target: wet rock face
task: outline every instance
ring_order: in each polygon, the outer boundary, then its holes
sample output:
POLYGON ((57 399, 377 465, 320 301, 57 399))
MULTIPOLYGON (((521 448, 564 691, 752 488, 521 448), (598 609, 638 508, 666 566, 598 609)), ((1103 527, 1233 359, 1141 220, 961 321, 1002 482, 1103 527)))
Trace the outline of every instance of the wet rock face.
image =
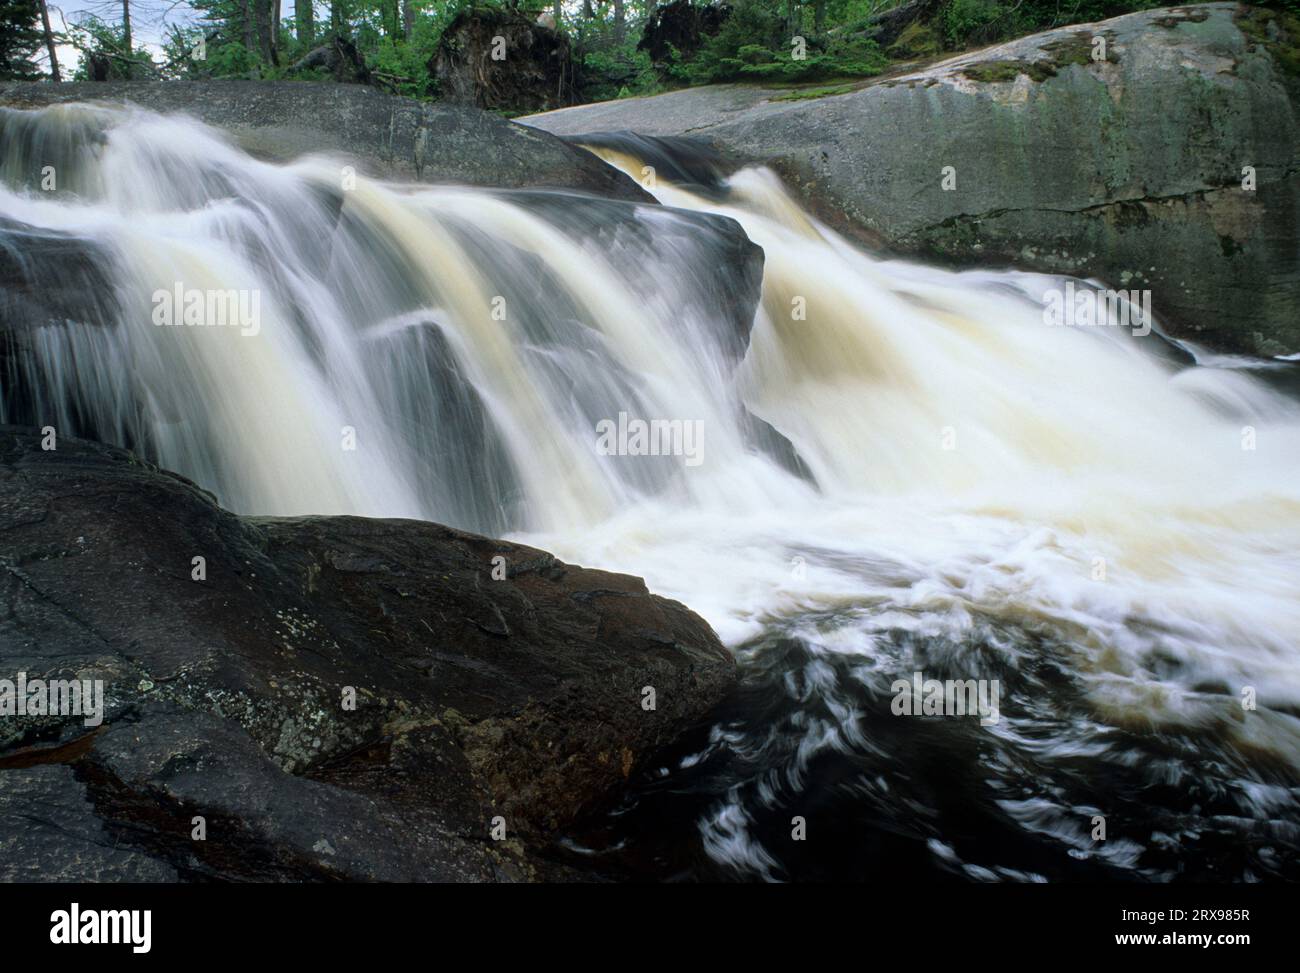
POLYGON ((576 104, 576 69, 568 39, 553 28, 511 9, 486 9, 463 10, 447 27, 429 64, 430 74, 437 80, 439 97, 445 101, 487 109, 544 111, 576 104))
POLYGON ((112 286, 107 270, 111 265, 109 256, 82 237, 31 226, 6 217, 0 217, 0 278, 6 282, 0 293, 0 330, 15 331, 54 325, 81 317, 84 293, 106 290, 112 286))
POLYGON ((704 715, 734 681, 734 662, 705 623, 682 605, 649 594, 639 579, 566 565, 541 551, 419 522, 345 518, 253 519, 230 515, 196 486, 113 447, 62 438, 47 452, 35 430, 0 426, 0 587, 7 610, 0 622, 0 677, 102 679, 105 697, 102 726, 77 715, 0 715, 0 802, 22 801, 28 816, 0 815, 0 878, 128 879, 523 880, 557 874, 542 854, 560 829, 611 795, 644 760, 704 715))
POLYGON ((76 102, 131 104, 162 113, 184 113, 230 133, 248 153, 275 161, 288 161, 308 153, 330 152, 356 158, 363 170, 382 176, 505 188, 546 187, 582 190, 613 198, 649 201, 649 196, 630 179, 562 141, 464 105, 420 102, 386 94, 362 85, 325 82, 266 82, 214 80, 201 82, 0 83, 0 107, 27 109, 76 102))

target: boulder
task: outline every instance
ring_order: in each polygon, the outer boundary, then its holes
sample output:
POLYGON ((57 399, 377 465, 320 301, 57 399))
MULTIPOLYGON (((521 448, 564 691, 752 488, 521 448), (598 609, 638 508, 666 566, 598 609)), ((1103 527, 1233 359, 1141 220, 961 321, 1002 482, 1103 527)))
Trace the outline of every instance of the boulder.
POLYGON ((792 101, 788 92, 736 86, 691 89, 648 98, 574 108, 525 120, 529 125, 566 136, 619 129, 657 136, 689 134, 708 140, 738 164, 763 161, 777 169, 822 219, 881 250, 956 265, 982 264, 1099 278, 1116 288, 1151 289, 1154 311, 1170 332, 1224 351, 1268 355, 1300 353, 1300 123, 1297 118, 1300 18, 1227 2, 1146 11, 1091 24, 1050 31, 946 60, 914 72, 792 101), (951 167, 955 188, 944 190, 945 167, 951 167))
POLYGON ((633 181, 555 138, 464 105, 422 103, 355 84, 210 80, 200 82, 0 83, 0 108, 35 108, 76 101, 128 104, 163 113, 184 113, 231 133, 246 151, 276 161, 287 161, 310 152, 326 152, 354 157, 366 170, 381 176, 507 188, 543 186, 581 190, 615 198, 649 201, 648 195, 633 181))
POLYGON ((508 109, 512 111, 540 111, 576 103, 576 69, 568 39, 558 31, 512 8, 470 8, 459 13, 445 29, 427 68, 437 82, 439 97, 444 101, 486 109, 508 109))
POLYGON ((63 880, 514 880, 584 876, 547 858, 556 837, 580 815, 607 800, 656 751, 704 716, 736 679, 734 661, 705 623, 682 605, 650 594, 640 579, 567 565, 539 550, 420 522, 351 518, 256 519, 228 514, 197 486, 113 447, 62 437, 46 452, 35 430, 0 426, 0 583, 7 608, 0 625, 0 677, 103 680, 103 724, 78 715, 18 715, 0 720, 0 807, 23 807, 23 817, 0 813, 0 880, 55 878, 63 880), (643 707, 646 687, 654 687, 655 707, 643 707))

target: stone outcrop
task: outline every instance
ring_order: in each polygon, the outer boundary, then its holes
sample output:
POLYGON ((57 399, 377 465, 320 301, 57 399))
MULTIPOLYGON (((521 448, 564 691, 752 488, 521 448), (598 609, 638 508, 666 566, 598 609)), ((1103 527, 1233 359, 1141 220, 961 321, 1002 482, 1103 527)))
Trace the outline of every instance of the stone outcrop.
POLYGON ((569 109, 525 120, 540 129, 569 136, 620 129, 660 136, 687 134, 710 142, 736 165, 761 161, 777 169, 822 219, 880 249, 958 265, 984 264, 1100 278, 1112 287, 1151 289, 1154 311, 1170 332, 1227 351, 1270 355, 1300 352, 1300 120, 1297 115, 1300 18, 1227 2, 1144 11, 1099 23, 1062 28, 942 61, 912 73, 835 89, 824 97, 791 98, 791 91, 720 85, 569 109))
POLYGON ((113 447, 63 437, 47 452, 36 430, 0 426, 0 678, 102 680, 105 694, 102 725, 73 714, 0 716, 0 812, 0 839, 0 879, 125 880, 517 880, 584 876, 547 858, 554 839, 578 816, 609 798, 650 755, 704 715, 735 679, 734 662, 706 624, 681 604, 649 594, 640 579, 567 565, 538 550, 420 522, 335 518, 259 519, 233 516, 193 484, 113 447))
POLYGON ((196 82, 43 83, 0 83, 0 108, 32 108, 77 102, 128 103, 162 113, 184 113, 230 133, 247 152, 276 161, 287 161, 307 153, 324 152, 351 156, 367 171, 382 176, 505 188, 542 187, 576 189, 611 197, 644 201, 649 198, 634 182, 559 140, 465 105, 419 102, 360 85, 323 82, 200 81, 196 82))

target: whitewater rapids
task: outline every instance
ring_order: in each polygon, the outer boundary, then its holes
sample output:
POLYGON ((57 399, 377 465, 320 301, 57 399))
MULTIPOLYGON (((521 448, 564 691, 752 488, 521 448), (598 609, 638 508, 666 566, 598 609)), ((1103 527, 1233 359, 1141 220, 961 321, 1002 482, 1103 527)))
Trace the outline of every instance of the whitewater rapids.
MULTIPOLYGON (((247 514, 352 514, 426 518, 522 540, 575 562, 632 573, 702 614, 785 703, 767 727, 742 714, 718 724, 679 771, 731 749, 753 763, 704 785, 699 834, 711 859, 742 874, 773 878, 798 871, 775 846, 777 825, 811 790, 818 760, 833 754, 870 762, 881 741, 869 733, 897 675, 1001 680, 1006 719, 979 729, 985 790, 970 799, 1025 833, 1150 878, 1174 878, 1168 821, 1095 846, 1079 837, 1105 802, 1079 797, 1078 766, 1133 778, 1118 804, 1138 806, 1143 787, 1208 788, 1212 796, 1168 807, 1189 833, 1224 815, 1254 822, 1265 834, 1233 868, 1241 879, 1272 874, 1297 845, 1300 777, 1300 405, 1261 377, 1284 363, 1189 365, 1157 334, 1045 325, 1042 296, 1064 280, 1009 271, 956 273, 870 255, 807 216, 766 169, 744 169, 709 189, 660 180, 630 217, 652 243, 598 236, 613 203, 552 195, 341 180, 341 161, 314 157, 281 167, 257 161, 195 121, 79 106, 4 114, 0 246, 18 250, 33 231, 84 241, 114 283, 82 320, 47 327, 7 366, 1 420, 45 424, 130 445, 215 491, 225 506, 247 514), (719 324, 714 272, 695 213, 732 218, 765 254, 761 305, 738 363, 719 324), (261 330, 155 328, 150 295, 173 286, 260 292, 261 330), (600 454, 596 424, 621 414, 701 423, 703 462, 600 454), (753 416, 789 441, 797 464, 754 433, 753 416), (37 188, 46 156, 64 181, 59 193, 37 188), (347 428, 362 448, 339 446, 347 428)), ((979 862, 979 850, 954 848, 933 807, 913 813, 934 864, 978 878, 1041 878, 1044 869, 979 862)), ((877 808, 907 790, 891 753, 876 780, 855 764, 860 806, 877 808)), ((640 181, 644 160, 609 146, 592 150, 640 181)))

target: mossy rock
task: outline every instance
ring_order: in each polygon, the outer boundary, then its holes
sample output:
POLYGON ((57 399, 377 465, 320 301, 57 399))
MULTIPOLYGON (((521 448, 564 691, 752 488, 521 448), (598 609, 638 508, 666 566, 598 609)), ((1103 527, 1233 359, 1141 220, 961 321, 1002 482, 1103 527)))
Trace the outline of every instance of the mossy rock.
POLYGON ((1058 69, 1071 65, 1088 66, 1098 62, 1094 55, 1094 39, 1099 36, 1105 39, 1105 60, 1111 63, 1118 63, 1118 57, 1114 49, 1114 31, 1078 31, 1062 39, 1044 44, 1042 50, 1050 63, 1058 69))
POLYGON ((1243 6, 1235 19, 1236 24, 1250 44, 1264 47, 1283 71, 1291 78, 1300 78, 1300 17, 1293 14, 1254 7, 1243 6))
POLYGON ((908 26, 885 52, 892 60, 931 56, 939 54, 942 49, 941 39, 938 33, 931 25, 917 21, 908 26))
POLYGON ((963 69, 962 74, 972 80, 983 83, 1001 83, 1015 81, 1022 73, 1037 83, 1056 75, 1056 69, 1050 62, 1044 61, 1010 60, 999 60, 979 63, 963 69))
POLYGON ((1158 17, 1152 21, 1155 25, 1166 28, 1173 28, 1187 22, 1202 23, 1209 19, 1209 14, 1206 10, 1183 8, 1179 8, 1166 16, 1158 17))
POLYGON ((1021 74, 1036 82, 1041 82, 1057 75, 1062 69, 1074 65, 1086 67, 1097 63, 1094 53, 1094 36, 1106 37, 1106 62, 1119 63, 1112 42, 1114 34, 1080 31, 1043 45, 1040 50, 1044 56, 1031 59, 1008 59, 982 62, 963 69, 962 74, 974 81, 985 83, 1013 82, 1021 74))
POLYGON ((818 99, 824 97, 846 94, 854 90, 857 86, 852 83, 795 90, 775 97, 772 101, 797 101, 818 99))

